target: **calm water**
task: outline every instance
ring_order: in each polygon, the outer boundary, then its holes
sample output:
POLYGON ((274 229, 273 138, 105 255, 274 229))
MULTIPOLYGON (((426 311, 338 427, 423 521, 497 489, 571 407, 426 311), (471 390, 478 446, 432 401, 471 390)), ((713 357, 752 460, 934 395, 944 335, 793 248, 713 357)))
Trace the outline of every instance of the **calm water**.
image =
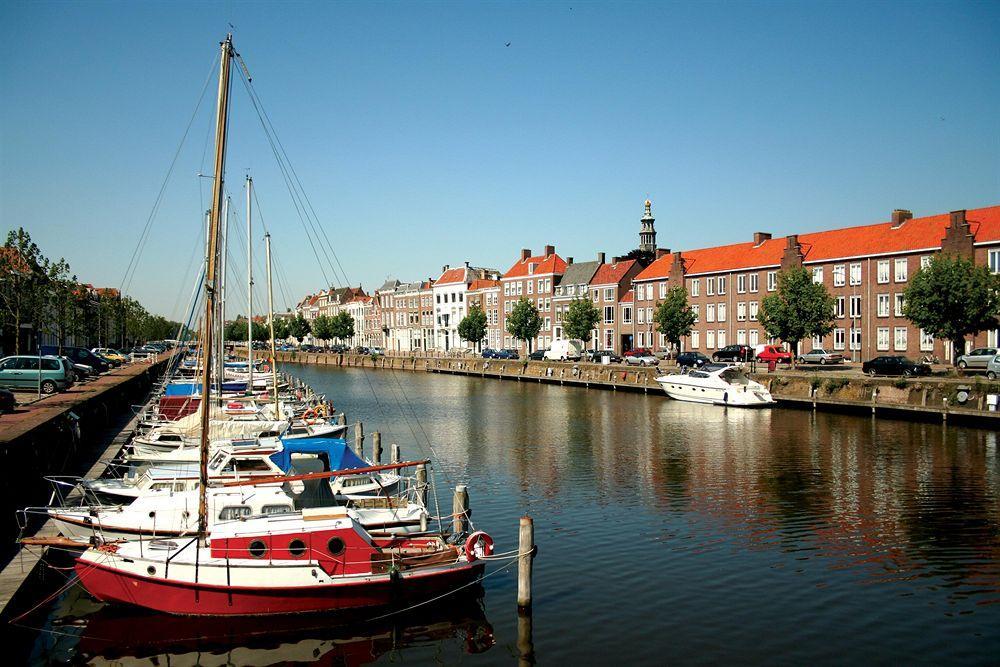
MULTIPOLYGON (((387 457, 390 441, 402 444, 404 457, 432 456, 437 463, 440 499, 450 508, 452 485, 468 480, 476 525, 494 535, 499 551, 515 547, 518 516, 533 515, 540 552, 535 562, 534 650, 538 663, 797 663, 995 663, 1000 655, 1000 470, 995 432, 788 410, 738 411, 673 402, 662 397, 428 374, 372 372, 295 366, 290 368, 371 430, 381 430, 387 457)), ((23 621, 57 631, 33 636, 35 661, 164 665, 312 663, 511 664, 518 656, 514 569, 486 578, 481 593, 401 619, 386 619, 343 628, 331 619, 205 622, 120 613, 72 592, 23 621)))

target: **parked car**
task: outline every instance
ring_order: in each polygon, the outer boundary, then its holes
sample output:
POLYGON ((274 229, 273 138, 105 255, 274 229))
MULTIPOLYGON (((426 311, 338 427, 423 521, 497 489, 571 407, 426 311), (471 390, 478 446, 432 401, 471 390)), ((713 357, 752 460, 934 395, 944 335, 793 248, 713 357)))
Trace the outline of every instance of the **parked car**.
POLYGON ((584 348, 584 344, 581 340, 573 339, 557 339, 552 342, 551 346, 545 353, 544 359, 558 361, 568 361, 566 360, 579 361, 582 357, 582 353, 584 348))
POLYGON ((86 348, 65 346, 61 348, 54 346, 46 346, 44 345, 40 347, 42 356, 65 356, 72 360, 72 362, 86 365, 91 367, 98 373, 103 373, 111 370, 111 364, 86 348))
POLYGON ((520 358, 517 350, 513 349, 506 348, 498 351, 493 358, 498 359, 513 360, 517 360, 520 358))
POLYGON ((498 351, 491 348, 484 348, 481 353, 482 358, 486 359, 495 358, 498 351))
POLYGON ((369 349, 364 346, 357 346, 352 350, 356 354, 365 355, 369 354, 369 349))
POLYGON ((649 350, 632 350, 624 356, 624 363, 631 366, 657 366, 660 360, 649 350))
POLYGON ((13 393, 6 389, 0 389, 0 414, 13 412, 17 404, 16 400, 13 393))
POLYGON ((931 371, 929 366, 915 362, 903 356, 880 356, 863 363, 862 372, 871 376, 882 375, 907 376, 929 375, 931 371))
POLYGON ((798 363, 813 363, 822 365, 833 364, 840 364, 844 362, 844 356, 839 353, 829 351, 822 348, 815 348, 810 351, 799 356, 798 363))
POLYGON ((655 356, 651 350, 647 348, 633 348, 633 349, 626 351, 623 356, 625 357, 634 356, 655 356))
POLYGON ((989 361, 987 367, 987 378, 991 380, 996 380, 1000 375, 1000 354, 999 354, 989 361))
POLYGON ((676 362, 682 368, 699 368, 710 362, 710 359, 705 355, 699 352, 686 351, 677 355, 676 362))
POLYGON ((587 350, 587 360, 597 363, 602 363, 603 357, 608 357, 610 363, 622 363, 622 357, 611 350, 587 350))
POLYGON ((777 363, 792 363, 793 355, 779 346, 775 345, 764 345, 757 354, 757 360, 763 362, 775 361, 777 363))
POLYGON ((127 360, 126 356, 117 350, 112 348, 102 347, 98 347, 91 350, 94 353, 103 358, 123 363, 127 360))
POLYGON ((542 349, 531 352, 528 356, 529 360, 539 361, 545 359, 545 355, 548 351, 548 349, 542 349))
POLYGON ((960 355, 957 359, 957 366, 962 369, 986 369, 990 361, 994 359, 998 353, 998 348, 980 348, 975 349, 964 355, 960 355))
POLYGON ((733 344, 725 347, 715 352, 712 356, 713 361, 719 362, 724 361, 738 361, 742 362, 749 361, 753 358, 754 354, 753 348, 747 345, 739 344, 733 344))
POLYGON ((385 353, 383 348, 378 346, 373 346, 375 347, 370 347, 369 350, 370 354, 377 355, 384 355, 385 353))
POLYGON ((65 361, 57 357, 41 356, 22 356, 10 356, 0 360, 0 386, 12 389, 35 389, 40 387, 41 393, 50 394, 58 390, 64 390, 70 386, 72 381, 71 372, 65 361))

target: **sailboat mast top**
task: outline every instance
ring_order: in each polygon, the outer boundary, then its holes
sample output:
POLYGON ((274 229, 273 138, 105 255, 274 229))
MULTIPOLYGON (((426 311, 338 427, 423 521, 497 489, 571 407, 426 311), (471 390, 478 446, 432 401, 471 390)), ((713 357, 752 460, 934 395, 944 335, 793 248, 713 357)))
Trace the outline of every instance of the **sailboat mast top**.
POLYGON ((246 201, 247 235, 248 252, 247 257, 248 297, 247 326, 247 344, 248 380, 248 393, 253 395, 253 332, 252 325, 253 293, 252 250, 252 200, 251 196, 253 184, 252 177, 247 173, 246 180, 246 201))
POLYGON ((281 421, 283 417, 278 392, 277 366, 274 321, 274 315, 271 258, 271 249, 270 234, 266 233, 265 238, 267 282, 268 290, 268 315, 271 358, 270 364, 272 372, 273 392, 275 407, 275 416, 276 420, 281 421))

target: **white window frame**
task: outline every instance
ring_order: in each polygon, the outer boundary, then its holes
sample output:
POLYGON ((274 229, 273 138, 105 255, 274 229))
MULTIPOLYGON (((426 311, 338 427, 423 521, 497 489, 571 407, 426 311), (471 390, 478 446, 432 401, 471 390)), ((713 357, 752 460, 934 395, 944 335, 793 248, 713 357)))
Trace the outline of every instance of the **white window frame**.
POLYGON ((690 295, 693 297, 698 297, 700 294, 700 279, 692 279, 690 282, 690 295))
POLYGON ((737 321, 746 321, 747 316, 746 311, 746 302, 737 302, 737 321))
POLYGON ((758 315, 759 304, 757 301, 749 302, 748 311, 749 309, 749 321, 757 321, 758 315))
POLYGON ((715 277, 707 277, 706 280, 706 295, 711 296, 715 295, 715 277))
POLYGON ((725 295, 727 287, 727 278, 724 276, 718 276, 717 279, 717 295, 725 295))
POLYGON ((746 293, 746 274, 739 274, 737 277, 737 293, 741 294, 746 293))
POLYGON ((843 296, 837 296, 835 303, 835 310, 834 314, 835 318, 841 319, 846 316, 846 298, 843 296))
POLYGON ((726 302, 719 302, 717 306, 716 312, 717 322, 726 322, 727 311, 726 302))
POLYGON ((876 349, 879 351, 888 351, 890 348, 890 327, 878 327, 876 331, 876 349))
POLYGON ((767 274, 767 291, 770 292, 776 291, 777 287, 777 271, 769 271, 767 274))
POLYGON ((850 263, 850 271, 849 282, 851 286, 858 286, 862 284, 862 263, 858 262, 850 263))
POLYGON ((919 346, 920 351, 928 352, 934 350, 934 340, 933 336, 927 333, 924 329, 920 329, 919 332, 920 339, 919 346))
POLYGON ((822 266, 818 266, 812 268, 812 279, 814 283, 819 284, 823 284, 824 276, 824 269, 822 266))
POLYGON ((890 294, 886 293, 881 293, 876 295, 877 304, 876 315, 878 317, 888 317, 890 313, 890 294))
POLYGON ((900 351, 905 352, 907 349, 907 327, 894 327, 893 344, 893 349, 896 351, 900 351))
POLYGON ((755 273, 749 274, 749 292, 754 293, 758 293, 759 283, 759 274, 755 273))
POLYGON ((903 293, 896 293, 893 300, 894 306, 894 315, 897 317, 903 317, 903 309, 905 304, 904 295, 903 293))
POLYGON ((700 332, 697 330, 692 330, 690 337, 690 344, 692 349, 698 349, 700 345, 700 332))
POLYGON ((726 335, 726 330, 721 329, 717 331, 716 341, 718 349, 721 349, 727 346, 726 335))
POLYGON ((877 284, 888 284, 890 281, 890 264, 889 260, 878 260, 877 265, 877 284))
POLYGON ((849 317, 852 319, 860 319, 862 316, 862 297, 859 295, 851 295, 849 298, 849 317))
POLYGON ((894 282, 899 283, 905 283, 908 278, 908 263, 907 258, 896 258, 894 262, 894 282))
POLYGON ((843 287, 846 283, 846 265, 843 264, 834 265, 832 272, 833 284, 834 287, 843 287))
POLYGON ((855 351, 861 350, 862 338, 862 328, 858 327, 852 327, 849 331, 849 346, 850 350, 855 351))

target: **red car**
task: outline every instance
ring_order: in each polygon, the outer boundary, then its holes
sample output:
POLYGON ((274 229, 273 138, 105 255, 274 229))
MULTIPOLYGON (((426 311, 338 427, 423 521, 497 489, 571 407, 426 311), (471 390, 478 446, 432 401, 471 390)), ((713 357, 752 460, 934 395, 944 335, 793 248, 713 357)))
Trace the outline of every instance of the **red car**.
POLYGON ((757 356, 757 360, 765 363, 773 361, 777 363, 792 363, 792 354, 776 345, 766 345, 757 356))
POLYGON ((654 356, 651 350, 647 348, 634 348, 624 353, 624 356, 628 357, 631 356, 654 356))

